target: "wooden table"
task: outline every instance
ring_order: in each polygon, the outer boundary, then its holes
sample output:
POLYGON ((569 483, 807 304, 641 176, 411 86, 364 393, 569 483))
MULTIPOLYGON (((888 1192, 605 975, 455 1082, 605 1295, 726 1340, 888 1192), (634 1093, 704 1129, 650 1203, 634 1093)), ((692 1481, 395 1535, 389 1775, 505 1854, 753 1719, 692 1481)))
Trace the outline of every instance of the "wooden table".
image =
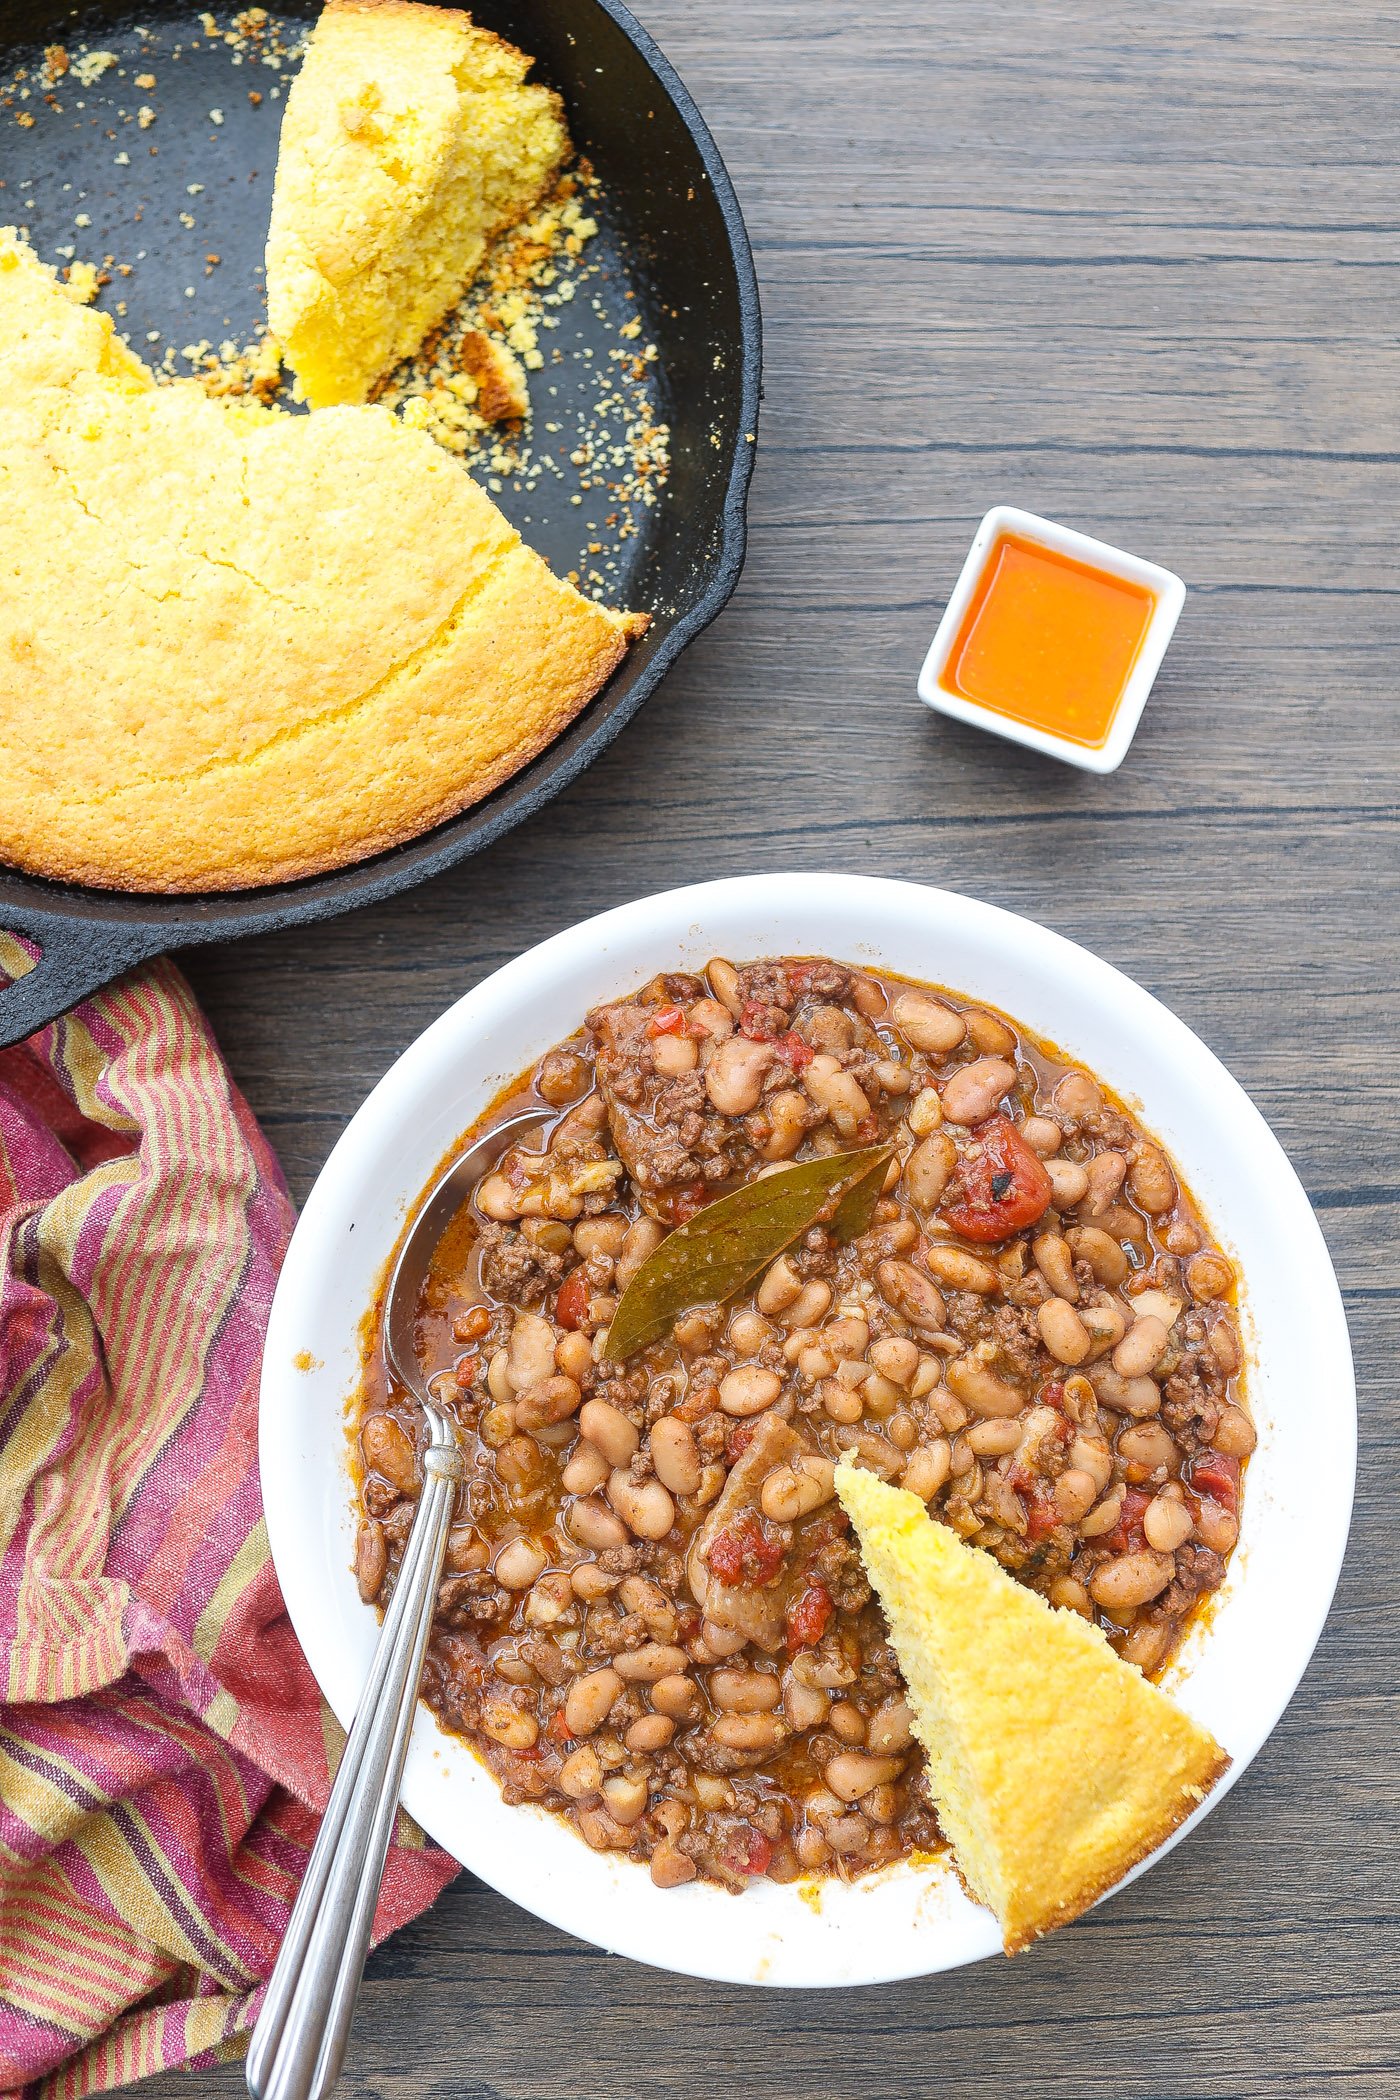
MULTIPOLYGON (((856 869, 946 884, 1030 914, 1088 945, 1159 993, 1221 1055, 1269 1117, 1317 1203, 1348 1298, 1361 1373, 1363 1452, 1358 1517, 1335 1611, 1306 1681, 1272 1740, 1216 1816, 1144 1880, 1025 1960, 862 1993, 774 1995, 680 1981, 574 1944, 466 1877, 372 1962, 344 2089, 349 2095, 652 2096, 1125 2100, 1400 2093, 1395 1931, 1400 1873, 1395 1369, 1400 879, 1396 470, 1400 455, 1395 156, 1400 117, 1395 14, 1362 3, 1127 6, 1120 0, 864 0, 643 0, 642 12, 708 113, 748 214, 765 298, 767 374, 748 568, 734 604, 598 766, 538 819, 445 880, 373 913, 195 958, 190 972, 300 1195, 370 1084, 447 1002, 518 950, 584 915, 674 882, 769 868, 856 869), (1131 759, 1099 781, 928 715, 914 699, 916 670, 979 516, 997 499, 1025 504, 1163 561, 1188 579, 1188 604, 1131 759)), ((238 2090, 233 2068, 167 2084, 169 2099, 238 2090)))

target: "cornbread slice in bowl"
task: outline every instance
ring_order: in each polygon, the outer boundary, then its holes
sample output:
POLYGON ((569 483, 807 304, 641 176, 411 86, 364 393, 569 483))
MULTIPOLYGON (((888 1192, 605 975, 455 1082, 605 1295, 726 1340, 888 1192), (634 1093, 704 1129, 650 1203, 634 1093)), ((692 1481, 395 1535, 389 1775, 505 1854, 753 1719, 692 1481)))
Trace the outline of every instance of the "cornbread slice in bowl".
POLYGON ((917 1496, 847 1462, 836 1469, 837 1494, 857 1533, 863 1561, 883 1605, 914 1714, 914 1731, 927 1755, 930 1786, 963 1883, 998 1918, 1008 1955, 1080 1914, 1168 1837, 1200 1804, 1230 1761, 1211 1736, 1113 1650, 1100 1630, 1073 1612, 1057 1609, 931 1516, 917 1496))
POLYGON ((490 239, 525 215, 572 151, 558 95, 525 79, 533 60, 510 44, 475 26, 465 12, 416 4, 416 0, 331 0, 313 32, 284 117, 267 248, 269 322, 311 406, 363 403, 378 377, 416 350, 459 297, 481 262, 490 239))
POLYGON ((29 373, 0 406, 0 747, 8 788, 0 812, 0 856, 34 873, 116 888, 186 892, 256 886, 338 867, 416 835, 477 801, 548 744, 604 683, 645 621, 597 606, 555 577, 454 459, 381 409, 361 406, 296 417, 208 399, 195 385, 158 386, 100 330, 75 337, 71 320, 94 322, 32 258, 0 271, 0 367, 29 373), (44 296, 56 346, 44 365, 44 296))

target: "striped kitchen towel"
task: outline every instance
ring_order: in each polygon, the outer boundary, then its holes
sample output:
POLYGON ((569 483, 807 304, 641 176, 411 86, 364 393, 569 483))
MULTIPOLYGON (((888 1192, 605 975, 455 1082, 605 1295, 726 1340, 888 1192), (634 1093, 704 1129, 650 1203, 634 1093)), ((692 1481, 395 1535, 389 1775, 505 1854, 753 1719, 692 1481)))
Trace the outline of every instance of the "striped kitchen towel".
MULTIPOLYGON (((210 2064, 241 2052, 295 1894, 342 1740, 291 1633, 269 1557, 256 1464, 258 1364, 273 1287, 293 1216, 279 1169, 179 972, 162 962, 101 993, 0 1060, 0 2093, 81 2096, 178 2064, 210 2064)), ((457 1868, 402 1818, 376 1923, 377 1938, 429 1905, 457 1868)), ((30 966, 27 949, 0 934, 0 966, 13 977, 30 966)))

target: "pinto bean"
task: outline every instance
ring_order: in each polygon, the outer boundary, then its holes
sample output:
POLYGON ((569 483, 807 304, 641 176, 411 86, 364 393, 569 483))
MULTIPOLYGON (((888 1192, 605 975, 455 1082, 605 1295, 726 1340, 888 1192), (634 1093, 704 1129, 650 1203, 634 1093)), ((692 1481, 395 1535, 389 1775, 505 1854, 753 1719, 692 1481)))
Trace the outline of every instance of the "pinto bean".
POLYGON ((382 1526, 373 1517, 361 1518, 357 1531, 355 1555, 355 1573, 360 1596, 365 1603, 374 1602, 382 1585, 387 1565, 387 1548, 382 1526))
POLYGON ((658 1221, 650 1217, 643 1217, 636 1220, 629 1228, 616 1262, 615 1282, 619 1290, 623 1290, 648 1258, 660 1245, 665 1235, 658 1221))
POLYGON ((1064 1073, 1055 1088, 1052 1096, 1055 1106, 1072 1119, 1080 1121, 1097 1114, 1103 1107, 1102 1094, 1096 1082, 1082 1071, 1072 1070, 1064 1073))
POLYGON ((678 1722, 686 1721, 696 1711, 699 1701, 699 1689, 688 1676, 677 1671, 665 1675, 652 1682, 650 1689, 651 1702, 656 1711, 678 1722))
POLYGON ((755 1300, 759 1312, 772 1318, 782 1314, 802 1296, 803 1282, 789 1259, 784 1255, 777 1258, 765 1273, 757 1289, 755 1300))
POLYGON ((1014 1085, 1017 1077, 1015 1067, 1002 1057, 981 1057, 955 1072, 943 1088, 941 1100, 945 1119, 963 1125, 973 1125, 985 1119, 1014 1085))
POLYGON ((770 1134, 760 1149, 765 1162, 777 1162, 791 1158, 799 1148, 806 1133, 808 1105, 802 1094, 793 1089, 781 1089, 768 1096, 763 1106, 769 1121, 770 1134))
POLYGON ((654 1039, 651 1045, 653 1063, 657 1074, 663 1078, 678 1078, 694 1070, 699 1062, 699 1048, 695 1039, 685 1034, 663 1034, 654 1039))
POLYGON ((876 1372, 901 1389, 908 1389, 918 1369, 919 1353, 917 1346, 911 1339, 904 1337, 885 1337, 875 1342, 869 1349, 869 1360, 876 1372))
POLYGON ((514 1392, 519 1393, 549 1377, 554 1371, 556 1336, 553 1326, 539 1315, 528 1311, 520 1311, 516 1315, 508 1347, 506 1371, 509 1384, 514 1392))
MULTIPOLYGON (((561 1766, 558 1775, 558 1784, 563 1792, 575 1800, 587 1799, 598 1793, 602 1785, 603 1771, 597 1752, 587 1743, 570 1753, 561 1766)), ((567 1721, 567 1704, 564 1715, 567 1721)))
POLYGON ((1122 1554, 1103 1564, 1094 1572, 1089 1584, 1091 1595, 1102 1608, 1113 1610, 1131 1609, 1150 1601, 1167 1587, 1174 1575, 1174 1563, 1170 1555, 1149 1550, 1122 1554))
POLYGON ((781 1392, 782 1380, 777 1372, 757 1365, 741 1365, 725 1374, 718 1387, 720 1404, 725 1412, 736 1417, 747 1417, 758 1413, 771 1406, 781 1392))
POLYGON ((733 1712, 772 1711, 782 1702, 782 1688, 779 1678, 771 1672, 720 1667, 710 1673, 708 1688, 712 1702, 720 1711, 733 1712))
POLYGON ((1023 1140, 1046 1162, 1058 1152, 1063 1142, 1063 1134, 1058 1124, 1050 1118, 1036 1115, 1026 1117, 1022 1127, 1023 1140))
POLYGON ((1222 1372, 1228 1377, 1240 1369, 1241 1353, 1237 1334, 1232 1322, 1222 1314, 1211 1326, 1207 1339, 1207 1346, 1222 1372))
POLYGON ((716 957, 708 963, 704 973, 717 1000, 736 1018, 740 1015, 743 1005, 743 1000, 739 987, 739 974, 733 965, 725 959, 716 957))
POLYGON ((888 1258, 877 1265, 876 1282, 882 1295, 891 1306, 917 1327, 927 1331, 940 1331, 946 1324, 946 1310, 942 1296, 933 1281, 906 1261, 888 1258))
POLYGON ((1143 1468, 1142 1478, 1161 1469, 1171 1469, 1179 1462, 1180 1452, 1169 1432, 1159 1420, 1147 1419, 1122 1430, 1117 1440, 1118 1454, 1125 1464, 1143 1468))
POLYGON ((1077 1260, 1086 1262, 1099 1283, 1111 1289, 1121 1285, 1128 1275, 1128 1260, 1120 1244, 1105 1231, 1095 1226, 1073 1228, 1068 1235, 1069 1243, 1077 1260))
POLYGON ((758 1106, 764 1077, 775 1059, 773 1043, 756 1041, 736 1034, 719 1043, 705 1069, 705 1088, 712 1106, 723 1116, 736 1116, 750 1113, 758 1106))
POLYGON ((609 1461, 597 1447, 585 1441, 580 1441, 563 1467, 561 1477, 563 1487, 568 1493, 579 1496, 591 1495, 604 1484, 611 1469, 609 1461))
POLYGON ((396 1417, 382 1413, 369 1416, 361 1429, 361 1444, 367 1467, 377 1473, 402 1495, 417 1496, 419 1489, 413 1441, 396 1417))
POLYGON ((936 1243, 928 1247, 924 1257, 926 1267, 939 1284, 951 1290, 968 1291, 978 1295, 989 1296, 999 1293, 1001 1280, 996 1269, 990 1264, 960 1248, 936 1243))
POLYGON ((789 1671, 784 1680, 782 1700, 785 1715, 791 1727, 798 1732, 824 1724, 831 1703, 829 1692, 818 1687, 805 1685, 789 1671))
POLYGON ((1187 1264, 1185 1275, 1187 1286, 1193 1299, 1199 1302, 1211 1301, 1224 1296, 1231 1287, 1234 1273, 1230 1263, 1222 1256, 1214 1253, 1202 1253, 1194 1256, 1187 1264))
POLYGON ((523 1590, 531 1587, 547 1567, 547 1555, 533 1540, 519 1536, 502 1547, 496 1558, 493 1572, 503 1587, 512 1590, 523 1590))
POLYGON ((619 1468, 613 1471, 607 1484, 606 1492, 609 1503, 637 1537, 652 1540, 664 1538, 674 1525, 676 1517, 675 1503, 669 1492, 658 1479, 634 1481, 630 1473, 619 1468))
POLYGON ((1238 1521, 1235 1515, 1213 1501, 1203 1498, 1199 1502, 1195 1523, 1196 1535, 1209 1550, 1225 1556, 1233 1549, 1238 1537, 1238 1521))
POLYGON ((759 1500, 764 1513, 774 1522, 793 1522, 830 1501, 835 1492, 833 1462, 821 1454, 798 1455, 788 1464, 777 1467, 763 1483, 759 1500))
POLYGON ((803 1286, 798 1296, 781 1316, 782 1324, 791 1330, 814 1326, 829 1309, 832 1294, 830 1285, 820 1278, 814 1278, 803 1286))
POLYGON ((1058 1297, 1072 1304, 1077 1303, 1080 1295, 1078 1284, 1073 1271, 1073 1255, 1067 1239, 1057 1231, 1038 1234, 1032 1241, 1032 1253, 1036 1266, 1046 1282, 1058 1297))
POLYGON ((930 1500, 946 1482, 951 1470, 951 1449, 948 1439, 940 1437, 911 1451, 900 1475, 900 1484, 926 1502, 930 1500))
POLYGON ((1177 1192, 1175 1177, 1165 1156, 1158 1147, 1144 1141, 1137 1144, 1132 1151, 1127 1181, 1128 1191, 1134 1202, 1151 1216, 1158 1216, 1172 1209, 1177 1192))
POLYGON ((744 1752, 770 1752, 779 1746, 787 1732, 785 1721, 777 1713, 755 1712, 722 1713, 712 1724, 710 1732, 715 1742, 728 1749, 744 1752))
POLYGON ((1152 1548, 1163 1553, 1172 1553, 1189 1538, 1194 1527, 1192 1514, 1183 1501, 1173 1496, 1158 1494, 1143 1513, 1143 1528, 1147 1543, 1152 1548))
POLYGON ((812 1060, 804 1075, 804 1085, 811 1100, 833 1123, 841 1137, 852 1138, 860 1124, 871 1114, 871 1104, 854 1076, 842 1068, 834 1057, 820 1055, 812 1060))
POLYGON ((905 1194, 916 1209, 928 1213, 935 1210, 957 1164, 957 1149, 952 1139, 942 1130, 923 1138, 914 1148, 905 1162, 902 1177, 905 1194))
POLYGON ((887 1784, 897 1778, 902 1768, 902 1759, 895 1756, 878 1756, 852 1750, 839 1753, 827 1763, 824 1774, 826 1787, 843 1802, 853 1803, 878 1786, 887 1784))
POLYGON ((1145 1376, 1125 1377, 1108 1365, 1096 1363, 1086 1372, 1102 1404, 1119 1413, 1143 1419, 1156 1414, 1161 1406, 1161 1391, 1152 1378, 1145 1376))
POLYGON ((1122 1338, 1127 1326, 1127 1316, 1117 1301, 1106 1297, 1101 1297, 1092 1303, 1079 1307, 1080 1315, 1091 1337, 1093 1357, 1102 1356, 1122 1338))
POLYGON ((702 1463, 694 1435, 688 1424, 673 1415, 666 1415, 653 1424, 650 1434, 650 1451, 657 1478, 673 1495, 694 1495, 699 1489, 702 1473, 702 1463))
POLYGON ((595 1398, 585 1403, 579 1414, 579 1427, 582 1434, 607 1460, 609 1468, 625 1468, 640 1447, 640 1433, 626 1415, 606 1400, 595 1398))
POLYGON ((1113 1368, 1124 1377, 1130 1379, 1150 1373, 1160 1361, 1167 1347, 1168 1333, 1162 1322, 1150 1313, 1136 1318, 1112 1353, 1113 1368))
POLYGON ((1018 1414, 1026 1404, 1026 1395, 972 1357, 964 1356, 950 1361, 945 1372, 946 1381, 953 1394, 975 1413, 982 1416, 1009 1417, 1018 1414))
POLYGON ((1257 1446, 1257 1433, 1251 1420, 1242 1408, 1232 1405, 1222 1409, 1212 1442, 1213 1449, 1225 1455, 1243 1458, 1249 1456, 1257 1446))
POLYGON ((1046 1159, 1044 1165, 1051 1182, 1053 1203, 1058 1210, 1065 1211, 1078 1205, 1087 1194, 1089 1185, 1087 1172, 1079 1162, 1057 1159, 1046 1159))
POLYGON ((564 1702, 564 1720, 573 1736, 580 1738, 590 1736, 600 1727, 623 1690, 623 1680, 615 1668, 603 1667, 584 1674, 575 1679, 570 1686, 564 1702))
POLYGON ((579 1407, 582 1396, 580 1386, 574 1378, 556 1372, 526 1387, 517 1400, 515 1410, 516 1423, 522 1430, 535 1430, 567 1421, 579 1407))
POLYGON ((628 1530, 622 1520, 593 1495, 574 1501, 565 1520, 574 1538, 584 1547, 600 1552, 628 1545, 628 1530))
POLYGON ((681 1648, 669 1643, 647 1642, 638 1648, 620 1653, 614 1660, 614 1668, 619 1676, 629 1682, 651 1685, 684 1673, 688 1667, 687 1657, 681 1648))
POLYGON ((898 1753, 908 1749, 912 1740, 913 1711, 908 1702, 902 1698, 894 1698, 884 1703, 871 1718, 867 1733, 867 1745, 872 1753, 888 1755, 898 1753))
POLYGON ((967 1023, 963 1015, 925 993, 911 990, 897 993, 892 1010, 892 1018, 896 1027, 914 1049, 939 1057, 947 1056, 961 1044, 967 1033, 967 1023))
POLYGON ((1052 1297, 1037 1309, 1037 1326, 1041 1339, 1049 1353, 1061 1364, 1075 1366, 1085 1363, 1092 1351, 1093 1342, 1089 1331, 1073 1306, 1061 1297, 1052 1297))
POLYGON ((1066 1523, 1075 1524, 1089 1512, 1099 1495, 1099 1483, 1090 1472, 1071 1466, 1058 1476, 1054 1484, 1053 1494, 1058 1513, 1066 1523))
POLYGON ((936 1088, 929 1086, 920 1089, 908 1110, 907 1121, 912 1134, 917 1138, 921 1138, 940 1128, 944 1120, 941 1099, 936 1088))
POLYGON ((1127 1173, 1127 1160, 1121 1153, 1109 1150, 1095 1154, 1086 1164, 1088 1191, 1084 1206, 1091 1216, 1099 1216, 1114 1203, 1127 1173))
POLYGON ((1069 1456, 1071 1466, 1085 1471, 1094 1479, 1098 1493, 1102 1494, 1112 1476, 1113 1458, 1108 1444, 1100 1438, 1081 1434, 1076 1436, 1071 1446, 1069 1456))
POLYGON ((654 1885, 663 1889, 681 1886, 695 1879, 698 1871, 695 1861, 672 1839, 664 1839, 654 1847, 649 1863, 650 1876, 654 1885))

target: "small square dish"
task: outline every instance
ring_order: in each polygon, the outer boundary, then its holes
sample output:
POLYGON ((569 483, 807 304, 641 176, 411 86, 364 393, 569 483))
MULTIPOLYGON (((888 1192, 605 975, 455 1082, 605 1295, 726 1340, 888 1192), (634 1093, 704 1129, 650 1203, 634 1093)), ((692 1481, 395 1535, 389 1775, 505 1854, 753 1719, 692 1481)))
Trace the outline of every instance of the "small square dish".
POLYGON ((1127 753, 1185 600, 1185 585, 1175 573, 1066 526, 1011 506, 991 508, 981 522, 917 682, 920 698, 933 709, 1084 769, 1105 774, 1116 770, 1127 753))

